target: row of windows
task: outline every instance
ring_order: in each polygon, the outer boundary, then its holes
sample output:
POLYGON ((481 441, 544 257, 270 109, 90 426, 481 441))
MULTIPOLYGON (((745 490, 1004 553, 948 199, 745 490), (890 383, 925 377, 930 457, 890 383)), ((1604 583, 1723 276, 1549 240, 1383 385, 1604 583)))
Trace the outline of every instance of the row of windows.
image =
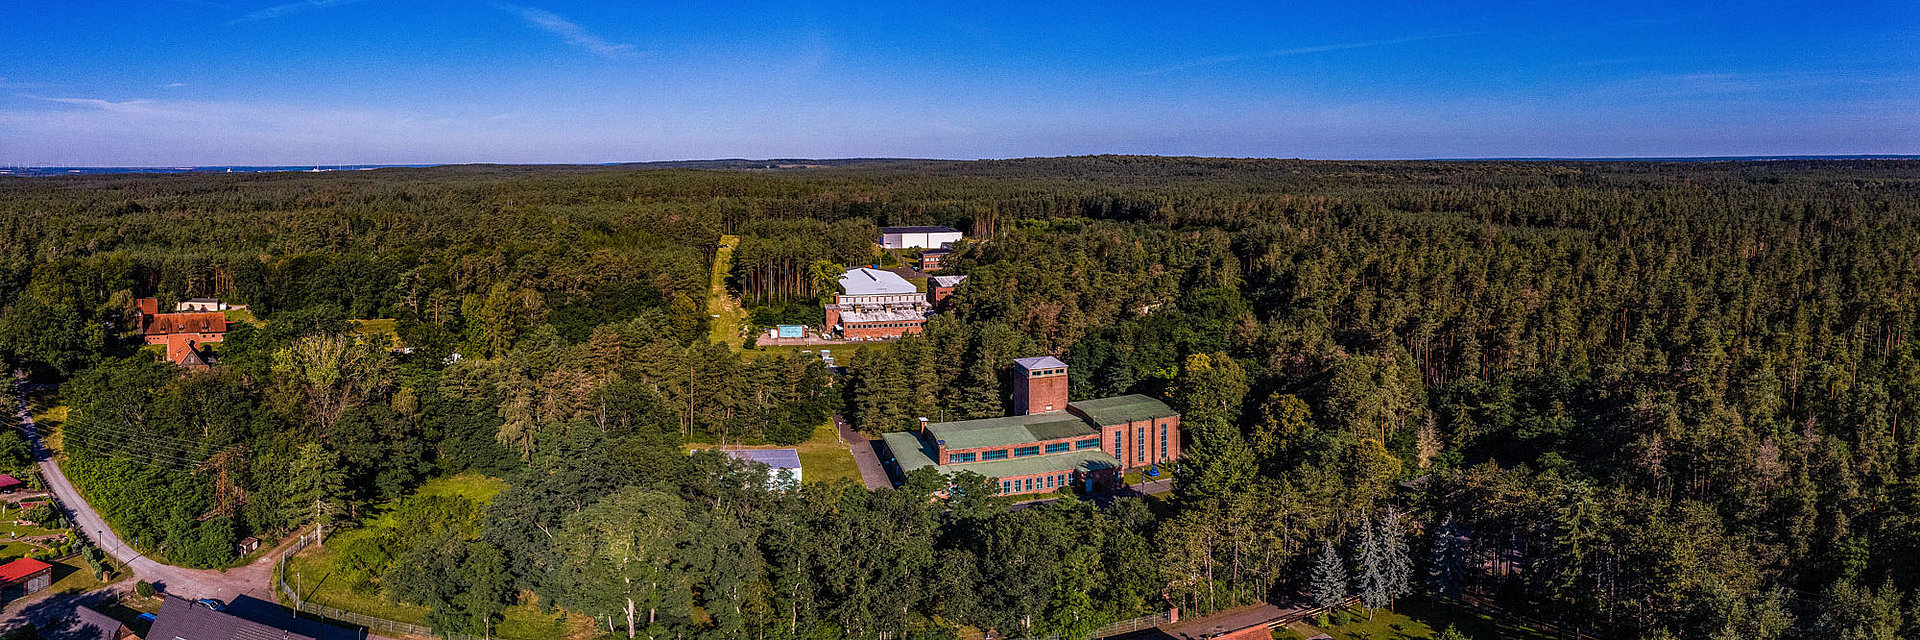
POLYGON ((1002 481, 1002 494, 1033 492, 1037 490, 1049 490, 1067 486, 1069 482, 1068 474, 1061 473, 1038 478, 1032 477, 1002 481))
MULTIPOLYGON (((1134 460, 1138 463, 1146 463, 1148 429, 1144 428, 1135 429, 1136 437, 1136 447, 1134 453, 1134 460)), ((1158 460, 1165 461, 1169 459, 1169 427, 1164 423, 1160 425, 1158 460)), ((1113 435, 1113 453, 1117 459, 1125 460, 1124 447, 1124 431, 1116 431, 1113 435)))
POLYGON ((1030 371, 1030 377, 1039 377, 1049 375, 1063 374, 1066 370, 1063 368, 1055 368, 1053 369, 1034 370, 1030 371))
POLYGON ((899 323, 847 323, 851 326, 857 328, 890 328, 913 327, 921 326, 924 322, 903 322, 899 323))
MULTIPOLYGON (((979 460, 1003 460, 1009 458, 1007 450, 991 450, 978 453, 977 459, 975 453, 949 453, 950 463, 970 463, 979 460)), ((1062 453, 1076 449, 1080 450, 1098 448, 1099 438, 1090 438, 1074 442, 1055 442, 1044 445, 1044 452, 1049 454, 1062 453)), ((1025 457, 1041 454, 1042 446, 1032 446, 1015 448, 1012 453, 1012 457, 1025 457)))

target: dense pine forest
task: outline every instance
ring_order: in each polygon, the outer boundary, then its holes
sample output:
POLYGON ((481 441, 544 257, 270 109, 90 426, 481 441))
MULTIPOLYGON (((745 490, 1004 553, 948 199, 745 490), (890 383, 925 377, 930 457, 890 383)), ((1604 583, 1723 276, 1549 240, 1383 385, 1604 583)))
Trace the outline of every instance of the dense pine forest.
POLYGON ((1332 162, 1094 157, 980 162, 887 161, 784 170, 629 167, 457 167, 308 174, 119 175, 0 179, 0 357, 38 382, 60 384, 62 465, 121 533, 150 555, 190 567, 229 566, 237 539, 393 518, 407 525, 348 549, 356 589, 431 609, 434 628, 482 635, 513 605, 574 613, 609 638, 955 638, 964 630, 1079 637, 1110 622, 1177 607, 1190 616, 1261 600, 1314 599, 1329 568, 1366 575, 1374 548, 1404 547, 1412 574, 1355 590, 1371 604, 1407 599, 1503 608, 1614 638, 1920 638, 1920 341, 1920 161, 1640 162, 1332 162), (744 465, 685 443, 800 443, 836 413, 869 434, 913 428, 918 416, 989 417, 1007 413, 1009 359, 1046 353, 1070 363, 1073 398, 1148 393, 1182 410, 1186 446, 1170 496, 1013 509, 978 478, 911 477, 897 490, 839 481, 780 491, 744 465), (740 237, 725 283, 764 321, 817 317, 822 267, 869 261, 877 225, 946 224, 969 234, 947 271, 970 277, 924 334, 842 360, 843 374, 806 355, 751 354, 710 339, 709 277, 722 234, 740 237), (257 321, 235 323, 209 372, 186 374, 128 336, 136 297, 244 303, 257 321), (506 480, 491 503, 413 493, 425 481, 464 471, 506 480), (356 330, 368 319, 393 319, 391 334, 356 330))

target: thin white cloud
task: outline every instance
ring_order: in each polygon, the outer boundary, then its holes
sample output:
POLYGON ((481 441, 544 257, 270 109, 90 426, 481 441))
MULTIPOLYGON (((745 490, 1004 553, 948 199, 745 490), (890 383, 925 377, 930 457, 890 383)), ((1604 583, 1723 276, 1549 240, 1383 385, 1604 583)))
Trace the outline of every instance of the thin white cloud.
POLYGON ((187 86, 187 83, 181 82, 174 82, 162 85, 167 88, 181 88, 187 86))
POLYGON ((579 47, 602 57, 615 58, 629 55, 636 52, 634 45, 609 41, 590 32, 580 25, 551 12, 535 8, 505 3, 496 3, 494 7, 518 16, 530 26, 553 34, 569 44, 579 47))
POLYGON ((1448 34, 1424 35, 1390 39, 1330 44, 1277 49, 1256 53, 1228 55, 1200 58, 1143 71, 1137 75, 1157 75, 1209 66, 1281 57, 1396 45, 1429 40, 1467 36, 1475 33, 1454 33, 1448 34))
POLYGON ((282 4, 255 11, 244 16, 230 21, 229 25, 276 19, 288 15, 319 9, 356 3, 364 0, 301 0, 301 1, 282 4))

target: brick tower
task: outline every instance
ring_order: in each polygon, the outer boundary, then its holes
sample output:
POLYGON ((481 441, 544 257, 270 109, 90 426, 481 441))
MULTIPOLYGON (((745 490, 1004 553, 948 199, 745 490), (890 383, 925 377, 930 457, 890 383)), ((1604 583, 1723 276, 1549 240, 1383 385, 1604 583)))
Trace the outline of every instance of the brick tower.
POLYGON ((1068 387, 1067 364, 1058 359, 1050 356, 1015 359, 1015 376, 1013 392, 1014 408, 1017 415, 1034 414, 1065 410, 1068 402, 1068 387))

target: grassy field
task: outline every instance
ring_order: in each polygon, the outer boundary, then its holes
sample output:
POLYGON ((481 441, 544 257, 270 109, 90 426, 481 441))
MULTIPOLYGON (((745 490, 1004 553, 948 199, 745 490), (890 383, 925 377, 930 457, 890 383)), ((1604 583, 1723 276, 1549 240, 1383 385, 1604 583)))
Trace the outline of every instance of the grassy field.
POLYGON ((59 451, 61 442, 58 431, 59 426, 66 420, 69 408, 59 403, 57 393, 42 389, 28 395, 28 405, 30 414, 36 425, 36 430, 43 434, 43 442, 52 451, 59 451))
POLYGON ((389 318, 383 319, 353 320, 352 333, 364 337, 387 334, 395 348, 404 347, 397 333, 397 320, 389 318))
MULTIPOLYGON (((1376 611, 1370 619, 1356 611, 1346 624, 1317 627, 1311 618, 1293 628, 1323 632, 1337 640, 1425 640, 1438 637, 1447 626, 1455 624, 1461 633, 1474 640, 1552 640, 1552 635, 1524 626, 1453 606, 1435 606, 1417 599, 1408 599, 1395 611, 1376 611)), ((1282 630, 1274 633, 1275 639, 1304 640, 1305 636, 1297 631, 1282 630)))
MULTIPOLYGON (((327 547, 309 547, 287 564, 288 580, 297 586, 308 601, 362 614, 403 622, 420 624, 427 613, 427 608, 392 603, 379 594, 356 594, 344 580, 334 579, 334 550, 356 537, 374 535, 399 525, 389 513, 384 513, 358 527, 329 537, 327 547)), ((537 605, 523 604, 508 608, 505 619, 496 629, 496 637, 519 640, 572 637, 591 634, 582 632, 593 624, 583 617, 541 612, 537 605)), ((416 490, 416 495, 464 496, 485 503, 506 488, 505 481, 475 473, 465 473, 429 481, 416 490)))
POLYGON ((257 323, 258 321, 254 313, 249 309, 230 309, 223 312, 228 322, 238 322, 257 323))
MULTIPOLYGON (((730 449, 770 449, 791 448, 796 449, 802 465, 802 475, 805 482, 827 482, 837 478, 847 478, 859 484, 862 480, 856 464, 847 446, 838 439, 837 430, 829 423, 817 427, 808 441, 789 447, 771 445, 729 446, 730 449)), ((702 443, 690 443, 682 445, 688 449, 707 448, 714 446, 712 442, 702 443)))
POLYGON ((738 236, 722 235, 712 268, 708 304, 710 327, 709 339, 713 342, 723 342, 738 348, 743 344, 744 338, 741 334, 741 327, 745 325, 748 315, 738 300, 727 291, 725 281, 732 264, 733 249, 739 242, 738 236))

